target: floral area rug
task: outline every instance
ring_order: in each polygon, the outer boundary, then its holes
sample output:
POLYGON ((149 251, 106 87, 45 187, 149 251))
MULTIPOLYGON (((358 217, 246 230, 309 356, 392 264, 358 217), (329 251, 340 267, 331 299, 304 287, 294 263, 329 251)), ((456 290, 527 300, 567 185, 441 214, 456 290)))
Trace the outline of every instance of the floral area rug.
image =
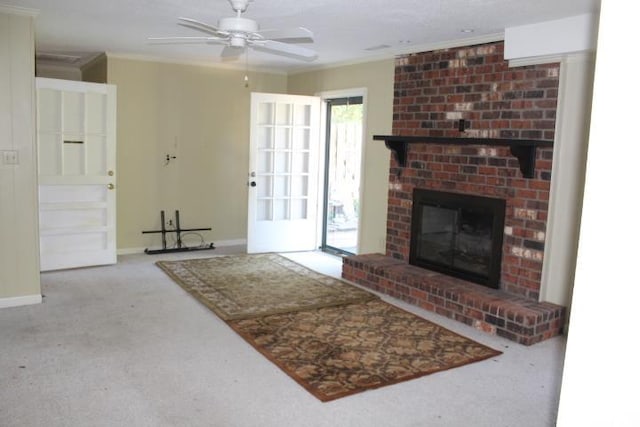
POLYGON ((501 353, 378 299, 375 295, 340 280, 319 274, 281 256, 273 254, 224 256, 212 258, 177 261, 160 261, 156 264, 182 287, 224 320, 251 345, 321 401, 328 401, 364 391, 396 383, 493 357, 501 353))
POLYGON ((396 383, 493 357, 501 353, 380 300, 373 300, 369 302, 228 322, 230 326, 269 359, 321 401, 328 401, 367 390, 396 383))
POLYGON ((240 319, 273 314, 361 302, 377 298, 372 294, 338 279, 332 278, 313 271, 277 254, 261 254, 257 255, 238 255, 176 261, 160 261, 155 263, 182 287, 224 320, 240 319))

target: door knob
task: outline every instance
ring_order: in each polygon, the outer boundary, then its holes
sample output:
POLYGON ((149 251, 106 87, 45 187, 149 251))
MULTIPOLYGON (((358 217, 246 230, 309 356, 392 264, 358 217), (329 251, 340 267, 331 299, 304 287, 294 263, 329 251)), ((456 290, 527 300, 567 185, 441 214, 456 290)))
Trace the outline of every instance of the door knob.
POLYGON ((251 181, 250 184, 251 187, 256 187, 256 185, 257 185, 255 181, 251 181))
POLYGON ((107 187, 109 190, 113 190, 115 187, 116 186, 112 183, 109 183, 107 186, 107 187))

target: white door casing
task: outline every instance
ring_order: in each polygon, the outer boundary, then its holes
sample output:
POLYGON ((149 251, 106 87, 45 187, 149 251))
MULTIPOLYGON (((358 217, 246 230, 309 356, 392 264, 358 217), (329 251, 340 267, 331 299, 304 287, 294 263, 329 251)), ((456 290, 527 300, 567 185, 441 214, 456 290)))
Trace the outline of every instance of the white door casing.
POLYGON ((115 191, 116 111, 116 87, 109 85, 42 78, 36 78, 37 96, 37 124, 41 271, 110 264, 116 263, 116 195, 115 191))
POLYGON ((318 159, 320 142, 319 134, 320 122, 320 97, 260 93, 251 93, 250 159, 248 183, 248 225, 247 248, 248 253, 300 251, 317 249, 318 159))

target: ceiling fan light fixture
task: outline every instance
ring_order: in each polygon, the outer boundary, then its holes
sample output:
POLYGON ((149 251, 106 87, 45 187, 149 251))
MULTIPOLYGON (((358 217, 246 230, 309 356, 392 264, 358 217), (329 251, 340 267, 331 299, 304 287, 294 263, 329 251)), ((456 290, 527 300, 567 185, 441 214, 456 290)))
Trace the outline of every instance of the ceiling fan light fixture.
POLYGON ((229 46, 235 48, 244 48, 246 45, 246 40, 242 35, 232 34, 229 40, 229 46))

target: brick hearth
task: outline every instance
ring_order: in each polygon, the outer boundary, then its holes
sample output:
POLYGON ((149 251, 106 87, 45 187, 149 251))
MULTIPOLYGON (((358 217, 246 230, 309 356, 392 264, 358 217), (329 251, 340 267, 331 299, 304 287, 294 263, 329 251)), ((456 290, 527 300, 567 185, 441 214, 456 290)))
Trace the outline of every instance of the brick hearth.
POLYGON ((523 178, 517 159, 512 156, 508 147, 455 144, 457 138, 485 138, 553 140, 554 135, 560 64, 550 64, 510 68, 503 58, 503 42, 484 45, 442 50, 399 57, 396 61, 394 96, 393 135, 451 137, 449 144, 408 144, 407 165, 401 168, 393 155, 390 165, 386 255, 365 255, 346 258, 342 269, 345 278, 482 329, 528 345, 561 333, 564 322, 565 308, 539 301, 553 152, 552 148, 537 148, 534 178, 523 178), (420 188, 501 198, 506 201, 505 224, 500 289, 494 290, 409 265, 412 195, 414 188, 420 188), (462 119, 465 131, 457 130, 462 119))
POLYGON ((564 325, 565 308, 551 303, 541 303, 513 295, 414 266, 399 260, 379 254, 369 254, 346 257, 343 261, 343 278, 425 309, 464 323, 482 331, 501 336, 525 345, 531 345, 560 334, 564 325))

